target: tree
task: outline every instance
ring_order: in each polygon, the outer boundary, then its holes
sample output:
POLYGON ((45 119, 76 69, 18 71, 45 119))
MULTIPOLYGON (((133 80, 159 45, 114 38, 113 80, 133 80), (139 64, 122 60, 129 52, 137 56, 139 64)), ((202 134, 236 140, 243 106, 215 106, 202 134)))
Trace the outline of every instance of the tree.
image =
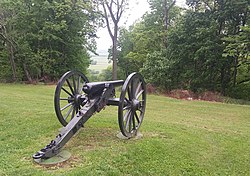
POLYGON ((221 59, 221 55, 223 51, 223 44, 220 40, 220 37, 216 35, 216 24, 212 17, 207 14, 189 11, 183 18, 178 26, 174 30, 170 31, 169 36, 168 58, 175 61, 175 65, 171 71, 176 72, 175 77, 179 82, 179 88, 191 89, 192 91, 207 90, 215 91, 217 89, 216 85, 220 80, 220 68, 223 63, 223 59, 221 59))
POLYGON ((233 86, 237 86, 235 85, 240 84, 250 81, 250 32, 250 28, 249 26, 245 26, 240 28, 242 29, 239 34, 235 35, 231 35, 224 38, 224 40, 227 44, 224 50, 223 57, 227 58, 230 57, 234 58, 236 67, 234 70, 233 75, 234 75, 233 80, 233 86), (242 71, 240 75, 237 74, 238 70, 242 71))
POLYGON ((17 80, 17 73, 16 62, 14 58, 14 54, 16 50, 16 44, 12 36, 10 35, 13 35, 12 28, 14 27, 12 23, 11 25, 11 20, 16 14, 13 8, 11 8, 10 4, 4 2, 3 2, 1 7, 0 5, 0 38, 3 42, 3 46, 5 46, 9 56, 8 55, 12 71, 12 80, 15 81, 17 80))
POLYGON ((164 28, 165 32, 164 40, 164 44, 167 48, 167 32, 171 23, 171 18, 173 15, 169 13, 171 13, 171 9, 175 7, 176 0, 149 0, 149 2, 151 9, 155 14, 160 13, 158 14, 162 21, 164 28))
POLYGON ((104 0, 102 1, 101 2, 100 0, 103 11, 103 16, 105 20, 107 26, 108 32, 112 40, 112 59, 113 63, 112 70, 112 79, 115 80, 117 79, 117 57, 118 53, 117 52, 118 36, 118 32, 119 28, 118 24, 126 8, 128 1, 126 0, 104 0))
MULTIPOLYGON (((15 51, 13 55, 19 71, 22 70, 20 73, 22 79, 30 82, 37 81, 46 81, 55 80, 63 74, 66 71, 70 69, 77 69, 86 72, 88 66, 90 62, 88 51, 95 51, 95 33, 99 23, 94 2, 90 1, 53 0, 37 0, 23 1, 19 0, 15 2, 7 1, 2 1, 0 5, 4 10, 8 12, 11 10, 15 12, 11 17, 5 16, 5 20, 8 21, 9 27, 9 35, 14 42, 15 40, 15 51)), ((6 43, 4 48, 7 48, 6 43)))
POLYGON ((164 1, 166 0, 149 0, 151 11, 144 14, 141 21, 138 21, 127 29, 122 28, 120 31, 120 35, 118 45, 118 52, 119 50, 118 58, 118 66, 125 72, 130 73, 136 71, 140 71, 144 66, 146 62, 147 58, 153 59, 155 56, 159 56, 159 53, 156 54, 155 52, 160 52, 166 48, 167 42, 167 33, 169 29, 173 26, 179 17, 180 13, 180 9, 174 5, 175 1, 170 0, 164 1), (147 56, 152 54, 152 58, 147 56), (167 14, 166 13, 166 9, 168 9, 167 14))

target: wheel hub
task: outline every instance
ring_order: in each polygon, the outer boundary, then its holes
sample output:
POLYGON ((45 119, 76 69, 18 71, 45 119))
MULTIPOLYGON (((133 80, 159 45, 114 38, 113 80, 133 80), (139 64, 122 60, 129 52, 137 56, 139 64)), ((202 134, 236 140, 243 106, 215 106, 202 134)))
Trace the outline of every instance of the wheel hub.
POLYGON ((140 109, 141 105, 140 101, 136 99, 133 99, 132 102, 132 109, 134 110, 136 110, 140 109))
POLYGON ((74 98, 74 102, 77 107, 79 107, 81 104, 81 95, 77 94, 76 94, 74 98))

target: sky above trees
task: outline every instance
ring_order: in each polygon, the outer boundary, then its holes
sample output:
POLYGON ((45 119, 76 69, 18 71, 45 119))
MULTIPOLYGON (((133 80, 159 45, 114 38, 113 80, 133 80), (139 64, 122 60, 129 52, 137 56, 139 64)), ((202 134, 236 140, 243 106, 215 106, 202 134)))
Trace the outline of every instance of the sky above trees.
MULTIPOLYGON (((122 18, 120 24, 120 26, 125 26, 127 27, 131 25, 137 20, 141 18, 144 13, 150 10, 147 0, 130 0, 129 3, 129 9, 127 9, 126 13, 122 18)), ((97 34, 99 38, 95 41, 97 41, 97 53, 103 52, 105 51, 106 53, 112 44, 111 40, 108 34, 108 32, 106 28, 100 28, 97 34)), ((176 0, 176 5, 183 7, 185 6, 185 0, 176 0)))

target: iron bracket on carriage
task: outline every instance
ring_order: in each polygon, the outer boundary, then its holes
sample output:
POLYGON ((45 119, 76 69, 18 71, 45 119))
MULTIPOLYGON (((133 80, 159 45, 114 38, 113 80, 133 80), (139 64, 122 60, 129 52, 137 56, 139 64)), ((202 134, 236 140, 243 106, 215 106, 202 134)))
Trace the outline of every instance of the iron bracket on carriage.
POLYGON ((121 80, 100 82, 89 82, 85 75, 78 71, 68 71, 59 80, 55 91, 54 100, 54 104, 56 115, 60 123, 64 126, 56 137, 47 145, 42 149, 33 155, 34 160, 40 164, 42 159, 43 161, 53 157, 59 154, 63 147, 94 113, 99 112, 107 106, 118 106, 118 123, 122 135, 129 139, 136 135, 142 123, 144 117, 146 104, 146 87, 144 79, 140 74, 135 72, 129 75, 125 81, 121 80), (120 98, 116 98, 115 88, 121 86, 120 98))

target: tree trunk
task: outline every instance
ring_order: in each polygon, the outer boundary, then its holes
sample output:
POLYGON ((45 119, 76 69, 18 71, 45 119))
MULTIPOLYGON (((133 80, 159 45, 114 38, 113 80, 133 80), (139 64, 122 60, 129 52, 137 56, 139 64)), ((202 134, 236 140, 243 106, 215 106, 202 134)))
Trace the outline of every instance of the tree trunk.
POLYGON ((233 85, 235 88, 237 76, 238 71, 237 73, 238 69, 237 71, 238 63, 238 57, 234 58, 234 65, 233 78, 233 85))
POLYGON ((168 19, 169 13, 168 15, 169 11, 168 13, 169 9, 167 5, 167 0, 164 0, 164 25, 166 32, 168 28, 168 24, 169 20, 168 22, 169 18, 168 19))
POLYGON ((14 59, 14 50, 12 44, 8 44, 10 45, 9 48, 9 53, 10 57, 9 55, 12 70, 12 77, 13 81, 16 81, 17 77, 16 70, 16 65, 14 59))
POLYGON ((23 64, 23 68, 27 79, 31 84, 33 80, 32 79, 27 68, 26 64, 24 62, 23 64))
POLYGON ((163 8, 164 12, 164 25, 165 35, 163 41, 166 48, 167 48, 168 44, 167 37, 167 33, 170 21, 169 16, 169 12, 171 8, 175 5, 176 0, 175 0, 169 5, 167 4, 167 0, 164 0, 164 5, 163 3, 164 7, 164 10, 163 8))
POLYGON ((112 50, 112 57, 113 65, 112 74, 112 78, 113 80, 117 80, 117 39, 118 35, 117 37, 118 28, 117 23, 114 28, 114 37, 112 39, 113 43, 112 50))
POLYGON ((7 32, 5 26, 2 26, 2 33, 0 33, 0 35, 6 43, 7 50, 9 51, 9 58, 12 70, 12 77, 13 81, 16 81, 17 77, 16 69, 16 65, 14 59, 14 45, 11 39, 11 38, 8 37, 7 32))
POLYGON ((113 63, 112 74, 112 78, 113 80, 117 80, 117 59, 118 52, 117 54, 118 29, 118 24, 123 13, 125 9, 127 1, 125 0, 120 0, 122 1, 117 0, 117 1, 112 0, 110 1, 100 1, 103 8, 104 13, 103 16, 106 22, 108 31, 113 43, 112 50, 112 59, 113 63), (114 33, 112 33, 110 23, 111 19, 114 25, 114 33))
POLYGON ((224 95, 225 95, 225 88, 226 90, 225 81, 225 69, 223 68, 221 68, 221 94, 224 95))

